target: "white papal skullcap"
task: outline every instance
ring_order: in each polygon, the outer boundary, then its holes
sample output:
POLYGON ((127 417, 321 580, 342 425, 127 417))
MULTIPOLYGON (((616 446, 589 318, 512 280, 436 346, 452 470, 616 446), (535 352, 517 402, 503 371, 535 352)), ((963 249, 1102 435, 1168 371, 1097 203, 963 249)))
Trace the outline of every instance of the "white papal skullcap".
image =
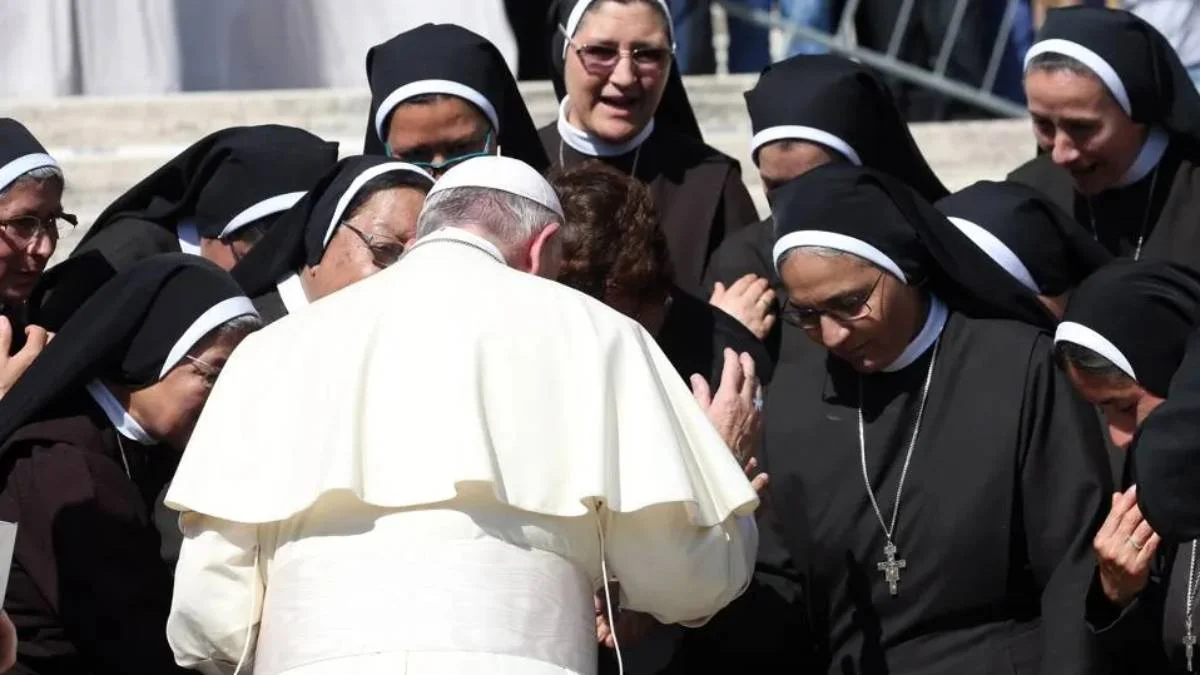
POLYGON ((435 184, 429 192, 430 196, 444 190, 463 187, 473 187, 499 190, 529 199, 549 209, 563 218, 563 211, 555 190, 536 170, 524 162, 510 157, 486 156, 468 160, 449 169, 435 184))

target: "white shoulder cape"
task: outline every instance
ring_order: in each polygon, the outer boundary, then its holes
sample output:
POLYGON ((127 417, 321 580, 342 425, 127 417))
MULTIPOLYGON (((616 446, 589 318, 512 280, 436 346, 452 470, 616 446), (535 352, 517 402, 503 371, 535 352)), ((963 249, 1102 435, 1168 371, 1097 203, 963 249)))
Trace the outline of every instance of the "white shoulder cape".
POLYGON ((681 503, 696 525, 708 527, 754 511, 758 499, 733 457, 655 341, 639 325, 591 298, 559 284, 510 269, 480 251, 462 244, 429 242, 388 269, 317 302, 247 338, 230 359, 197 425, 165 501, 169 507, 244 523, 272 523, 300 513, 329 491, 349 491, 368 503, 384 507, 411 507, 458 499, 495 500, 535 513, 572 518, 604 509, 628 513, 656 504, 681 503))

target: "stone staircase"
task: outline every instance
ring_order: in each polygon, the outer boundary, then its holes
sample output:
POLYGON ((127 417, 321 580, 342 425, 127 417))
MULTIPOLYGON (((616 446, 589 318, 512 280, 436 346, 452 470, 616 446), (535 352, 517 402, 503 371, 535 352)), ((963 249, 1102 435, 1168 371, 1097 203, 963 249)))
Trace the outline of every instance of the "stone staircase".
MULTIPOLYGON (((360 151, 364 134, 369 98, 363 90, 278 90, 261 92, 223 92, 178 94, 169 96, 108 98, 86 97, 0 102, 0 116, 13 117, 26 124, 62 164, 67 177, 66 208, 80 216, 81 226, 73 236, 63 240, 57 258, 66 254, 89 223, 112 199, 190 143, 212 131, 229 126, 274 123, 298 126, 340 143, 343 156, 360 151)), ((921 124, 912 127, 920 146, 948 187, 955 189, 981 179, 997 179, 1033 155, 1034 144, 1027 120, 921 124)), ((687 78, 688 92, 709 143, 742 162, 743 175, 762 212, 766 203, 747 151, 751 134, 741 93, 753 85, 754 76, 718 75, 687 78)), ((521 88, 535 121, 541 125, 553 120, 558 106, 549 82, 523 83, 521 88)))

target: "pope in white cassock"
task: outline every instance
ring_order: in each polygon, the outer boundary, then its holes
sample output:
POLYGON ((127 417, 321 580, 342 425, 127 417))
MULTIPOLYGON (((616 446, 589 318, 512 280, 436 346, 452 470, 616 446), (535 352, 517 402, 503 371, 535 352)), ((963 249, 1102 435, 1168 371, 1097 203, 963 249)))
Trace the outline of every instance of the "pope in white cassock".
POLYGON ((396 673, 586 674, 596 671, 595 592, 610 592, 606 580, 619 579, 619 604, 669 623, 699 624, 736 598, 749 583, 757 541, 752 515, 758 499, 733 456, 653 339, 632 320, 552 280, 560 258, 555 233, 562 218, 557 196, 539 174, 516 159, 489 157, 470 160, 449 171, 432 190, 419 220, 417 241, 397 264, 247 338, 223 370, 166 497, 185 531, 167 633, 178 663, 207 672, 306 675, 396 673))

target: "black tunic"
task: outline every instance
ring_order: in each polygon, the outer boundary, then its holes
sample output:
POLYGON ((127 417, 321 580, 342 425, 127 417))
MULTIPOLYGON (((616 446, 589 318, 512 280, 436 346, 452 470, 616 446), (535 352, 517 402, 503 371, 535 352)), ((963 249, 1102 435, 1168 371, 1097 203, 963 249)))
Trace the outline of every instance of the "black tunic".
MULTIPOLYGON (((1009 321, 969 319, 952 311, 942 335, 924 419, 903 492, 896 533, 899 556, 907 561, 897 597, 891 597, 875 563, 883 559, 884 535, 866 495, 859 458, 856 373, 815 345, 797 361, 779 363, 766 405, 766 445, 761 462, 771 477, 770 500, 784 545, 806 593, 807 617, 824 670, 832 674, 1043 674, 1092 673, 1095 646, 1084 621, 1084 599, 1095 567, 1090 542, 1105 513, 1112 487, 1094 416, 1054 366, 1049 337, 1027 325, 1009 321)), ((932 350, 901 371, 867 375, 864 407, 866 454, 871 482, 885 518, 889 517, 931 355, 932 350)))
POLYGON ((617 157, 597 158, 580 153, 562 141, 554 122, 540 130, 540 137, 553 166, 559 166, 560 150, 563 162, 570 166, 589 159, 603 161, 626 172, 632 169, 635 153, 638 157, 636 176, 650 187, 660 216, 675 274, 675 282, 689 292, 700 294, 702 281, 712 253, 725 238, 740 229, 758 220, 757 210, 741 178, 740 167, 735 160, 704 144, 665 129, 656 129, 639 149, 617 157))
POLYGON ((154 497, 166 483, 178 457, 168 457, 166 449, 145 447, 128 440, 122 440, 133 480, 126 474, 113 427, 85 394, 21 428, 5 442, 0 495, 0 520, 20 523, 5 606, 19 633, 17 673, 110 674, 188 672, 176 667, 164 635, 171 598, 170 570, 159 558, 159 537, 149 517, 154 497))
POLYGON ((736 319, 717 308, 679 289, 675 289, 671 294, 672 301, 656 340, 672 364, 684 379, 688 380, 692 374, 702 374, 714 389, 719 384, 724 364, 724 349, 729 348, 738 353, 747 353, 755 360, 756 374, 765 387, 771 381, 774 364, 762 343, 736 319))
POLYGON ((1200 206, 1200 170, 1195 159, 1200 156, 1185 138, 1173 136, 1156 170, 1132 185, 1105 191, 1089 199, 1075 192, 1069 173, 1054 164, 1048 155, 1041 155, 1011 173, 1008 179, 1029 185, 1041 191, 1093 233, 1108 251, 1118 256, 1133 257, 1144 223, 1146 228, 1141 258, 1167 260, 1200 269, 1200 223, 1195 219, 1200 206))

